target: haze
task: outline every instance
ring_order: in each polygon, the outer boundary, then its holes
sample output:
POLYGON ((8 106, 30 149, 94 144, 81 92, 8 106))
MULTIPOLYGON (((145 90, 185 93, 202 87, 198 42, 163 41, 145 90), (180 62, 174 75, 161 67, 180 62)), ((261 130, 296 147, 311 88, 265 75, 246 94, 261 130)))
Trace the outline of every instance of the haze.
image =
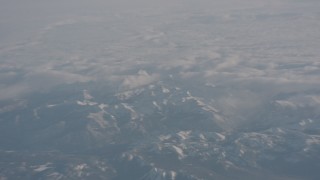
POLYGON ((59 0, 0 0, 0 179, 140 179, 144 180, 183 179, 305 179, 315 180, 320 178, 320 82, 320 2, 313 0, 227 0, 223 1, 213 0, 59 0))

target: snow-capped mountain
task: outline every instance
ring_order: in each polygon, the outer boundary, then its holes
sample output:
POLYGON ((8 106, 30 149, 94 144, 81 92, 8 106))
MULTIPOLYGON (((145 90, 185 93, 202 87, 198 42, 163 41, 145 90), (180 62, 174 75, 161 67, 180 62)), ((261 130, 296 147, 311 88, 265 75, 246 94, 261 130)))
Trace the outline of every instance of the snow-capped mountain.
MULTIPOLYGON (((64 87, 52 93, 38 94, 39 100, 31 96, 29 100, 21 101, 17 100, 2 109, 1 132, 1 156, 7 157, 10 165, 1 171, 1 176, 20 178, 11 174, 21 174, 21 178, 70 179, 104 178, 113 179, 167 179, 233 179, 237 177, 257 179, 277 179, 286 178, 286 172, 294 169, 296 178, 313 179, 316 175, 316 170, 319 164, 320 136, 319 132, 318 111, 307 111, 303 108, 313 102, 306 101, 303 105, 294 105, 289 94, 281 99, 276 97, 254 116, 269 114, 261 119, 260 128, 249 119, 246 128, 228 129, 228 116, 221 110, 215 106, 214 101, 193 95, 189 89, 160 82, 121 92, 111 93, 88 89, 64 87), (58 93, 64 92, 65 96, 58 99, 51 99, 58 93), (288 120, 277 123, 277 118, 287 117, 288 120), (12 141, 22 142, 18 145, 12 141)), ((310 98, 311 94, 301 96, 310 98)))

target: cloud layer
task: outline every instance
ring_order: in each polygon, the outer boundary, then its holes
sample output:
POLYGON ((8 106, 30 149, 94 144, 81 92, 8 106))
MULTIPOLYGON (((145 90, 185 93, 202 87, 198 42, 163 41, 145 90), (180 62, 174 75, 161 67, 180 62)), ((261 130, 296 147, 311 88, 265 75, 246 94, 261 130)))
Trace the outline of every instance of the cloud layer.
MULTIPOLYGON (((60 15, 50 11, 51 16, 38 16, 40 12, 34 12, 29 15, 32 20, 21 24, 19 19, 24 13, 14 15, 10 12, 1 12, 11 16, 10 21, 0 17, 0 23, 9 27, 19 26, 24 27, 29 34, 21 34, 19 29, 13 31, 11 37, 8 32, 0 32, 8 37, 1 42, 0 57, 0 85, 1 99, 11 98, 42 89, 49 89, 57 85, 93 81, 105 81, 112 82, 122 90, 135 88, 158 81, 173 78, 180 79, 192 87, 195 82, 200 82, 218 87, 231 88, 230 93, 236 98, 232 99, 228 97, 219 101, 227 106, 237 106, 247 96, 268 97, 281 92, 301 91, 319 88, 320 65, 318 61, 320 55, 318 49, 320 45, 318 4, 314 2, 272 1, 267 2, 246 0, 241 2, 236 0, 221 2, 202 0, 196 3, 192 1, 149 2, 143 6, 141 5, 146 2, 142 1, 128 4, 111 1, 98 1, 88 5, 84 1, 74 6, 68 3, 57 2, 53 8, 62 7, 60 15), (99 11, 98 5, 109 5, 117 7, 119 11, 99 11), (20 34, 22 38, 17 39, 15 34, 20 34)), ((30 1, 26 9, 35 9, 44 11, 48 8, 50 3, 43 2, 33 7, 30 1)), ((7 3, 6 8, 12 8, 14 4, 7 3)), ((253 103, 249 103, 247 107, 251 107, 253 103)))

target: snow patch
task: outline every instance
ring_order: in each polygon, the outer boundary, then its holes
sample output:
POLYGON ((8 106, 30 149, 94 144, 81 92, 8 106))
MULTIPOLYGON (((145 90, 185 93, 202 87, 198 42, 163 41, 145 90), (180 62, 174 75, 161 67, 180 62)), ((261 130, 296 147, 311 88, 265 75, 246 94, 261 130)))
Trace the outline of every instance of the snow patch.
POLYGON ((285 133, 281 128, 277 128, 277 131, 280 133, 285 133))
POLYGON ((177 173, 175 171, 171 171, 170 170, 169 175, 170 180, 176 180, 177 173))
POLYGON ((181 159, 185 157, 183 150, 181 148, 174 145, 172 145, 172 147, 178 155, 178 158, 181 159))
POLYGON ((51 168, 53 168, 48 166, 52 164, 51 163, 47 163, 43 165, 40 165, 34 169, 34 172, 41 172, 46 170, 51 168))
POLYGON ((47 176, 56 180, 59 180, 63 178, 63 175, 57 172, 53 172, 55 173, 52 173, 48 175, 47 176))
POLYGON ((189 136, 192 131, 181 131, 176 134, 183 140, 189 139, 188 138, 189 136))
POLYGON ((161 107, 158 105, 156 101, 154 101, 152 102, 155 107, 159 110, 161 110, 161 107))
POLYGON ((123 153, 122 156, 122 158, 128 160, 126 161, 131 161, 134 157, 134 155, 125 153, 123 153))
POLYGON ((77 104, 81 106, 86 106, 88 104, 86 102, 78 101, 77 100, 77 104))
POLYGON ((89 100, 93 99, 93 95, 92 97, 91 95, 87 90, 83 90, 83 96, 85 100, 89 100))
POLYGON ((306 119, 308 120, 303 120, 300 122, 299 123, 300 126, 306 126, 308 124, 313 123, 313 120, 311 119, 306 119))
POLYGON ((154 168, 152 169, 140 179, 143 180, 151 180, 149 179, 156 180, 162 180, 166 179, 166 174, 164 170, 156 168, 154 168))
POLYGON ((164 87, 162 87, 162 92, 165 93, 170 93, 170 90, 164 87))
POLYGON ((122 106, 129 111, 130 111, 132 121, 133 120, 134 120, 138 118, 138 113, 134 110, 132 106, 131 106, 126 103, 121 103, 122 106))
POLYGON ((242 149, 240 149, 240 156, 244 155, 245 151, 242 149))
POLYGON ((226 138, 225 136, 221 134, 216 132, 215 134, 220 138, 220 140, 224 141, 226 138))
POLYGON ((318 146, 320 143, 320 136, 314 136, 306 140, 306 144, 309 146, 317 144, 318 146))
POLYGON ((49 104, 45 107, 50 108, 52 108, 58 105, 59 104, 49 104))
POLYGON ((83 175, 83 171, 88 168, 88 165, 84 163, 82 164, 80 164, 74 167, 74 169, 76 172, 78 177, 81 177, 83 175))
POLYGON ((205 136, 201 133, 202 134, 199 134, 200 139, 202 140, 206 140, 205 136))
POLYGON ((299 123, 300 126, 305 126, 306 124, 306 122, 304 121, 302 121, 300 122, 299 123))
POLYGON ((93 106, 98 104, 99 103, 88 101, 89 100, 85 100, 83 101, 77 101, 77 104, 81 106, 93 106))
POLYGON ((211 113, 216 113, 219 111, 213 107, 209 105, 204 102, 203 101, 201 98, 192 96, 190 92, 188 90, 187 93, 188 97, 183 98, 182 101, 182 102, 186 102, 188 100, 192 100, 196 102, 198 106, 200 106, 203 110, 213 112, 211 113))
POLYGON ((101 110, 105 110, 103 109, 110 107, 106 104, 101 104, 98 106, 101 110))
POLYGON ((99 111, 101 112, 94 113, 90 113, 88 116, 88 118, 92 119, 102 128, 106 128, 108 124, 106 120, 105 122, 104 115, 105 114, 104 111, 99 111))
POLYGON ((171 135, 161 135, 158 137, 160 141, 164 141, 170 139, 171 137, 171 135))

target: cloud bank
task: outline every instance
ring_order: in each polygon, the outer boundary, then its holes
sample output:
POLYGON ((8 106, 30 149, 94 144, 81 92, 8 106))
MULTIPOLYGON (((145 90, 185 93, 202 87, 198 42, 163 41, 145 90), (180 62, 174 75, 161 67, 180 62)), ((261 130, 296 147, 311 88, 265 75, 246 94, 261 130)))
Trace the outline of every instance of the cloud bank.
MULTIPOLYGON (((29 16, 30 21, 23 23, 19 19, 25 11, 15 15, 5 10, 1 14, 12 15, 8 21, 3 15, 0 19, 1 26, 12 27, 25 27, 25 32, 31 32, 23 35, 19 29, 10 33, 2 31, 6 38, 1 44, 0 55, 0 85, 1 99, 8 99, 29 93, 36 92, 40 89, 50 89, 58 85, 92 81, 103 82, 111 82, 121 90, 133 89, 156 82, 172 78, 183 82, 191 88, 196 88, 198 82, 204 84, 210 84, 217 88, 229 89, 218 100, 225 109, 238 108, 240 103, 248 109, 258 103, 248 97, 255 97, 261 101, 265 101, 265 97, 270 97, 282 92, 299 92, 318 89, 319 85, 320 65, 318 61, 320 55, 318 50, 320 46, 319 35, 319 14, 317 10, 318 4, 313 2, 273 1, 253 1, 249 0, 241 1, 235 0, 222 2, 202 0, 198 2, 177 0, 168 2, 152 1, 142 6, 146 1, 133 2, 97 1, 87 4, 84 0, 72 6, 72 1, 50 3, 45 1, 33 7, 29 0, 26 9, 43 10, 32 12, 29 16), (61 11, 59 15, 52 11, 48 11, 49 15, 40 16, 42 12, 49 8, 49 5, 61 11), (119 11, 98 11, 102 7, 108 5, 117 7, 119 11), (14 34, 22 34, 18 39, 14 34), (243 101, 252 101, 246 105, 243 101)), ((6 8, 13 8, 14 3, 6 3, 6 8)))

